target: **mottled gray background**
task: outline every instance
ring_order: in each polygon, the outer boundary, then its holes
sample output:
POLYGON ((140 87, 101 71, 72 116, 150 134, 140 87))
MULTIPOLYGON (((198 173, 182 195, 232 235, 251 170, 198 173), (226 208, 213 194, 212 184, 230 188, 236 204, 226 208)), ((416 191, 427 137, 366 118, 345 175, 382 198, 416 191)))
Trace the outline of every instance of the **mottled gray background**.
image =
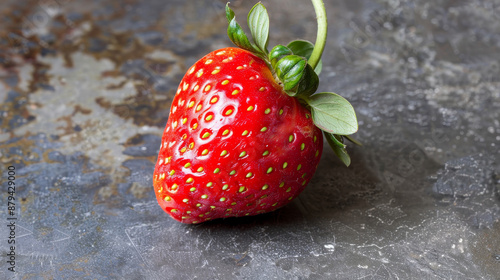
MULTIPOLYGON (((232 45, 225 34, 224 1, 181 0, 145 1, 8 0, 0 2, 0 148, 1 186, 0 201, 1 279, 416 279, 500 279, 500 59, 500 1, 404 0, 326 0, 330 24, 320 90, 337 92, 349 99, 356 109, 361 128, 356 136, 365 146, 349 148, 354 163, 347 169, 325 148, 316 176, 298 199, 276 212, 254 217, 220 220, 194 226, 174 222, 157 205, 152 186, 152 174, 161 135, 176 86, 189 66, 211 50, 232 45), (7 271, 7 166, 16 166, 17 230, 17 274, 7 271)), ((312 5, 308 0, 264 0, 271 17, 271 45, 299 38, 315 41, 316 28, 312 5)), ((255 1, 239 1, 231 3, 242 25, 255 1)))

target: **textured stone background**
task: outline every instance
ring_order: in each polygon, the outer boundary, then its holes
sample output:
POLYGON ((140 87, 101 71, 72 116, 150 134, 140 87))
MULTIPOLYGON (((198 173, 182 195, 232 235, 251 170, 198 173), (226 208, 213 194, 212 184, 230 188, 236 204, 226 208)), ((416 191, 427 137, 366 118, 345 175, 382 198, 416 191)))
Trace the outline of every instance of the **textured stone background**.
MULTIPOLYGON (((349 99, 356 109, 361 128, 356 137, 366 145, 350 148, 354 164, 345 169, 329 149, 324 151, 318 172, 302 195, 286 207, 267 215, 215 221, 194 226, 173 222, 157 205, 151 185, 156 154, 175 88, 188 67, 210 50, 232 45, 225 35, 224 1, 189 0, 143 1, 8 0, 0 2, 0 110, 1 224, 6 224, 7 166, 14 165, 17 173, 17 275, 6 270, 7 228, 0 225, 1 252, 0 279, 406 279, 500 279, 500 56, 500 1, 326 0, 330 26, 320 90, 337 92, 349 99)), ((312 5, 306 0, 263 0, 271 16, 271 45, 299 38, 314 40, 316 31, 312 5)), ((231 3, 242 25, 254 1, 238 1, 231 3)))

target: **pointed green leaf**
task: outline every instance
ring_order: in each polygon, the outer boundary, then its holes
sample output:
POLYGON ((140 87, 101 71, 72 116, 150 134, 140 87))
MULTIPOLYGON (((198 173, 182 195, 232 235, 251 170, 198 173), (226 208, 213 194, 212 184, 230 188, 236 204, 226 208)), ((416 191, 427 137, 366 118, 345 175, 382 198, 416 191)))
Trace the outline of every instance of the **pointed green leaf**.
POLYGON ((276 73, 278 77, 283 84, 284 91, 290 91, 298 85, 302 78, 305 69, 307 64, 306 59, 302 57, 294 55, 288 55, 279 60, 276 64, 276 73))
POLYGON ((353 143, 359 146, 363 146, 362 143, 351 136, 345 135, 347 136, 343 136, 353 143))
POLYGON ((233 18, 230 23, 228 27, 228 35, 230 39, 235 45, 239 47, 250 51, 254 53, 255 49, 250 42, 247 37, 245 33, 236 21, 233 18))
POLYGON ((278 61, 285 56, 290 55, 292 54, 291 50, 286 47, 282 45, 276 45, 271 51, 268 56, 268 58, 273 68, 275 68, 276 62, 278 61))
MULTIPOLYGON (((314 48, 314 44, 308 41, 304 40, 297 40, 290 42, 287 46, 293 53, 293 54, 297 55, 302 56, 309 60, 314 48)), ((318 76, 321 72, 322 68, 322 62, 321 59, 314 70, 318 76)))
POLYGON ((324 132, 326 138, 328 143, 334 152, 341 161, 347 166, 349 166, 351 162, 350 156, 349 156, 345 147, 342 143, 340 143, 338 138, 333 134, 324 132))
POLYGON ((314 124, 324 131, 334 134, 343 135, 349 135, 355 133, 358 128, 357 118, 353 107, 348 101, 339 95, 330 92, 316 93, 305 100, 310 107, 314 124))
POLYGON ((235 16, 235 14, 231 8, 229 8, 229 1, 226 5, 225 9, 226 13, 226 17, 229 24, 231 21, 235 16))
POLYGON ((267 50, 269 34, 269 17, 266 8, 259 2, 251 9, 248 15, 247 21, 254 41, 257 46, 263 53, 267 54, 268 52, 267 50))
POLYGON ((254 53, 260 54, 260 49, 259 49, 249 41, 247 36, 244 31, 241 27, 236 21, 234 12, 229 7, 229 2, 226 6, 226 17, 229 23, 227 32, 230 39, 235 45, 241 48, 245 49, 254 53))

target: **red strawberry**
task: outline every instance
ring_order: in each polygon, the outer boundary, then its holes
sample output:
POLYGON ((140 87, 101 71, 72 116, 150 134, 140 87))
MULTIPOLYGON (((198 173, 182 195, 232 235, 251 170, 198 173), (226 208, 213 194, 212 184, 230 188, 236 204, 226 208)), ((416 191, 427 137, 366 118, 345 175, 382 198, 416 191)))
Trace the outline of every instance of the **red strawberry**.
MULTIPOLYGON (((324 127, 343 124, 329 124, 328 108, 324 109, 331 94, 324 93, 311 95, 317 88, 317 76, 307 62, 310 52, 304 49, 311 43, 300 41, 293 42, 286 47, 282 46, 275 47, 269 54, 261 40, 255 38, 257 45, 250 44, 234 20, 234 13, 227 7, 230 37, 240 48, 226 48, 209 53, 193 65, 182 79, 172 104, 155 169, 153 181, 158 202, 162 208, 176 220, 186 223, 197 223, 216 218, 251 215, 272 211, 285 205, 300 194, 314 174, 323 149, 323 137, 320 130, 316 125, 329 132, 328 141, 339 151, 343 152, 342 137, 324 127)), ((251 12, 258 12, 261 18, 266 9, 258 3, 251 12)))
POLYGON ((172 105, 155 171, 154 182, 159 204, 177 220, 189 223, 193 223, 221 217, 252 215, 271 211, 286 204, 301 192, 314 173, 322 151, 323 141, 320 129, 315 126, 308 110, 293 97, 289 97, 275 81, 265 62, 248 51, 237 48, 226 48, 210 53, 194 64, 182 80, 172 105))

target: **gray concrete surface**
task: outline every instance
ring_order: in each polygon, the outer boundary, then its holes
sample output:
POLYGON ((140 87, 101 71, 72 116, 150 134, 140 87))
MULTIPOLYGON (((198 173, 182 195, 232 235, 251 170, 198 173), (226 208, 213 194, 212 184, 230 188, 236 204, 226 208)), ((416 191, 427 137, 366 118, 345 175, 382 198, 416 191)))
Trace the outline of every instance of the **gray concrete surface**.
MULTIPOLYGON (((125 1, 21 0, 0 3, 0 88, 1 246, 0 279, 500 279, 500 58, 500 1, 326 0, 330 26, 320 90, 333 91, 349 99, 357 111, 361 129, 356 136, 365 146, 349 148, 354 163, 347 169, 325 148, 316 176, 298 199, 276 212, 254 217, 220 220, 197 225, 183 225, 169 218, 157 205, 152 187, 152 174, 162 132, 176 86, 189 66, 211 50, 232 45, 225 35, 224 1, 180 0, 125 1), (16 274, 8 271, 7 183, 9 165, 16 168, 16 274)), ((314 40, 316 31, 312 5, 306 0, 263 0, 271 16, 271 45, 298 38, 314 40)), ((253 1, 232 1, 238 19, 243 24, 253 1)))

